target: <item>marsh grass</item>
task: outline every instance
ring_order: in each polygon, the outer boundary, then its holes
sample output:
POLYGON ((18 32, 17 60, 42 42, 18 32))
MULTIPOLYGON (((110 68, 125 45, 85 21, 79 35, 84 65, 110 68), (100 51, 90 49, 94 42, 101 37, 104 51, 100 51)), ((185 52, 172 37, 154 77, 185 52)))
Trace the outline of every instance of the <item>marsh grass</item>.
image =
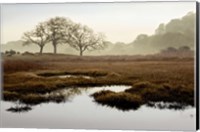
POLYGON ((43 66, 42 64, 37 62, 33 62, 30 60, 17 60, 7 59, 3 61, 4 72, 8 72, 6 73, 12 72, 25 71, 34 70, 38 69, 39 66, 42 70, 43 66))
POLYGON ((137 109, 143 104, 143 102, 140 96, 138 95, 131 94, 129 93, 122 92, 116 93, 108 90, 106 91, 102 91, 95 93, 90 96, 93 96, 95 99, 95 101, 103 105, 107 105, 113 107, 115 107, 122 110, 137 109))
POLYGON ((22 94, 14 92, 4 91, 3 94, 3 100, 8 101, 15 101, 13 102, 19 101, 21 103, 29 105, 36 105, 42 103, 46 103, 51 102, 60 103, 65 101, 65 96, 61 94, 51 94, 48 96, 43 95, 45 94, 22 94))
POLYGON ((16 101, 20 98, 20 94, 15 92, 3 91, 3 97, 2 95, 3 100, 10 101, 16 101))
POLYGON ((183 85, 175 86, 171 86, 173 85, 167 84, 159 85, 148 82, 140 82, 138 83, 134 84, 132 88, 125 90, 125 92, 136 94, 137 94, 141 95, 146 102, 150 101, 159 102, 157 101, 170 102, 176 102, 181 104, 190 105, 194 106, 194 89, 190 89, 183 85))
POLYGON ((6 91, 21 93, 25 94, 30 93, 34 93, 43 94, 51 92, 57 90, 65 88, 76 87, 92 87, 96 86, 115 85, 131 85, 133 81, 129 80, 124 81, 126 80, 124 78, 114 77, 107 77, 88 79, 80 77, 74 78, 43 78, 33 77, 29 78, 26 76, 18 78, 14 75, 10 75, 9 77, 7 76, 6 78, 10 79, 9 80, 5 80, 4 89, 6 91), (25 81, 22 83, 17 83, 20 82, 23 80, 25 81))
POLYGON ((115 93, 117 92, 107 91, 103 91, 97 92, 91 95, 97 103, 99 103, 103 105, 107 105, 113 107, 124 110, 135 109, 139 108, 141 105, 146 104, 149 106, 161 109, 167 109, 165 108, 172 109, 183 109, 187 106, 194 106, 194 94, 193 96, 194 91, 190 89, 185 88, 184 86, 174 87, 168 84, 159 85, 148 82, 140 82, 133 85, 132 88, 128 89, 123 92, 115 93), (162 103, 157 103, 159 102, 164 102, 162 103))
POLYGON ((3 100, 13 101, 20 100, 21 102, 35 104, 52 101, 58 102, 62 101, 64 97, 60 96, 50 97, 45 97, 44 94, 52 92, 56 90, 67 88, 100 86, 111 85, 129 85, 133 87, 121 93, 106 93, 106 95, 101 94, 102 97, 98 96, 98 101, 103 103, 108 104, 109 100, 113 100, 112 106, 122 108, 121 103, 125 103, 124 107, 126 108, 131 107, 127 104, 137 104, 136 106, 140 104, 146 103, 149 101, 156 102, 160 101, 167 102, 172 102, 174 101, 183 104, 194 106, 194 59, 161 59, 137 59, 132 56, 96 56, 91 57, 87 56, 82 57, 65 55, 51 55, 45 54, 41 56, 37 55, 33 56, 21 56, 3 57, 3 68, 4 72, 3 77, 3 100), (67 78, 57 78, 56 75, 85 75, 95 77, 91 79, 87 79, 80 77, 75 78, 71 77, 67 78))

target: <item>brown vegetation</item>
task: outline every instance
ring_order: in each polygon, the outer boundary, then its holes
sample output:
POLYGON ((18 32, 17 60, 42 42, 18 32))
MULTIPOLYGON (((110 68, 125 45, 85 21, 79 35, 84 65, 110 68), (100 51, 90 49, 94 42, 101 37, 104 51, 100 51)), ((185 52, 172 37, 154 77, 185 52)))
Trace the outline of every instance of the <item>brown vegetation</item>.
POLYGON ((139 95, 127 93, 125 92, 121 92, 117 93, 110 91, 102 91, 95 93, 92 95, 95 99, 95 101, 99 103, 104 105, 108 105, 112 107, 116 107, 116 108, 124 110, 135 109, 139 108, 140 105, 143 104, 143 100, 142 99, 139 95))
MULTIPOLYGON (((38 54, 33 56, 16 56, 8 57, 4 56, 3 61, 4 75, 3 73, 4 100, 14 100, 21 99, 21 101, 27 103, 26 101, 37 104, 37 100, 46 102, 47 99, 40 96, 46 93, 49 93, 55 90, 66 88, 70 88, 78 86, 93 86, 116 85, 129 85, 133 86, 131 89, 127 90, 123 93, 115 93, 111 94, 113 99, 123 98, 123 101, 127 102, 131 94, 135 100, 135 95, 143 100, 160 101, 175 101, 188 104, 193 105, 194 97, 194 59, 179 59, 175 58, 171 59, 149 59, 145 60, 144 58, 140 59, 135 58, 135 56, 107 56, 101 57, 87 56, 83 57, 66 55, 53 55, 49 54, 39 55, 38 54), (57 75, 84 75, 91 76, 91 79, 80 77, 59 78, 57 75)), ((105 97, 109 100, 109 96, 105 97)))
POLYGON ((95 101, 103 105, 107 105, 112 107, 116 107, 123 110, 135 109, 139 108, 142 104, 146 104, 149 106, 161 108, 180 109, 184 108, 186 106, 194 106, 194 90, 186 88, 187 87, 182 86, 178 87, 174 87, 168 84, 159 85, 150 83, 151 82, 140 82, 133 85, 132 88, 128 89, 123 92, 116 93, 111 91, 103 91, 97 92, 91 95, 94 97, 95 101), (170 103, 165 105, 159 104, 159 102, 160 102, 170 103), (155 103, 158 102, 158 104, 155 103))
POLYGON ((163 101, 164 102, 176 102, 178 103, 190 105, 194 105, 194 89, 190 89, 183 85, 175 86, 170 85, 168 84, 158 85, 147 82, 141 82, 136 84, 130 89, 125 90, 125 92, 136 94, 137 94, 141 95, 146 102, 152 101, 155 102, 163 101))
POLYGON ((35 105, 46 102, 54 102, 58 103, 66 101, 65 100, 65 96, 61 94, 57 95, 52 95, 46 96, 42 94, 23 94, 15 92, 4 91, 3 93, 4 97, 4 100, 7 101, 20 101, 18 102, 30 105, 35 105))

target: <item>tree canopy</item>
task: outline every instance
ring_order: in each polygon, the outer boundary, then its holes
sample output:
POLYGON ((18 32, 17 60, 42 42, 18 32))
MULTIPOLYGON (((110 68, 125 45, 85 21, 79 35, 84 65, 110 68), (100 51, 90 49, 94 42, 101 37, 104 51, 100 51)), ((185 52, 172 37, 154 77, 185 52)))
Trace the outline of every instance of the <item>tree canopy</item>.
POLYGON ((106 44, 104 40, 104 38, 103 34, 98 34, 94 33, 94 31, 88 27, 84 25, 78 24, 74 24, 70 31, 67 39, 66 39, 69 45, 73 48, 79 51, 80 52, 80 56, 82 56, 84 51, 89 50, 89 51, 94 50, 102 49, 105 48, 106 44))
POLYGON ((103 49, 106 45, 104 39, 105 39, 104 35, 99 33, 95 33, 92 29, 85 25, 82 25, 74 22, 67 18, 63 17, 55 17, 48 20, 38 24, 32 31, 24 33, 22 39, 24 43, 24 45, 35 44, 39 46, 40 48, 40 53, 42 53, 43 49, 43 48, 47 43, 51 43, 53 47, 53 53, 56 54, 57 52, 57 46, 60 44, 67 44, 76 50, 80 51, 80 56, 82 56, 84 51, 89 50, 87 51, 103 49))
POLYGON ((39 23, 33 30, 29 32, 25 32, 22 38, 23 42, 24 41, 23 45, 27 45, 34 44, 38 45, 40 48, 40 52, 38 53, 42 54, 43 50, 43 47, 49 42, 50 42, 49 36, 47 35, 45 31, 46 25, 43 23, 39 23))

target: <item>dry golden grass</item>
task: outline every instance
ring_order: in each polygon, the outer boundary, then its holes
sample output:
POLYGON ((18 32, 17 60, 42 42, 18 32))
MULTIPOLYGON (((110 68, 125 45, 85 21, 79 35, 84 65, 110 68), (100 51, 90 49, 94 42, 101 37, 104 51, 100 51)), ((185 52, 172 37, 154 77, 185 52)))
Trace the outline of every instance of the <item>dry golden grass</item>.
MULTIPOLYGON (((168 60, 159 61, 155 60, 149 61, 151 60, 144 61, 134 60, 134 57, 132 60, 124 61, 120 58, 118 61, 116 57, 108 59, 93 57, 94 58, 86 57, 82 57, 82 58, 74 56, 50 56, 44 55, 46 56, 29 56, 5 57, 3 63, 6 82, 12 79, 11 83, 12 82, 19 77, 9 77, 10 73, 15 73, 11 75, 13 76, 17 72, 23 72, 23 74, 32 73, 36 74, 37 73, 54 73, 59 72, 78 73, 76 74, 83 73, 88 73, 92 71, 97 73, 100 72, 104 74, 111 73, 109 74, 114 74, 119 77, 124 79, 124 81, 128 80, 137 81, 147 81, 155 83, 169 83, 173 85, 179 84, 188 85, 192 89, 194 85, 194 63, 193 59, 187 60, 189 59, 183 60, 179 59, 170 61, 168 60), (24 63, 20 64, 21 60, 24 63)), ((25 75, 19 79, 28 78, 30 79, 30 76, 25 75)), ((31 79, 36 78, 43 81, 44 79, 36 77, 31 79)))
MULTIPOLYGON (((133 56, 115 56, 93 57, 86 56, 84 57, 64 55, 36 55, 32 56, 21 56, 3 57, 3 66, 4 70, 3 81, 4 91, 10 92, 14 92, 20 94, 35 94, 37 93, 42 94, 50 92, 55 90, 73 86, 92 86, 115 85, 121 84, 128 85, 133 85, 137 83, 146 81, 153 84, 158 85, 168 84, 177 90, 181 93, 180 90, 186 91, 192 93, 194 90, 194 59, 179 59, 175 58, 169 59, 170 58, 164 59, 161 58, 157 59, 147 59, 143 58, 141 59, 137 59, 133 56), (79 77, 77 78, 59 78, 54 75, 65 75, 63 74, 82 75, 88 75, 94 78, 88 79, 79 77), (45 77, 50 76, 52 77, 45 77)), ((153 93, 153 89, 147 89, 149 90, 153 93)), ((193 95, 191 95, 193 99, 193 95)), ((189 96, 185 96, 186 98, 189 96)))

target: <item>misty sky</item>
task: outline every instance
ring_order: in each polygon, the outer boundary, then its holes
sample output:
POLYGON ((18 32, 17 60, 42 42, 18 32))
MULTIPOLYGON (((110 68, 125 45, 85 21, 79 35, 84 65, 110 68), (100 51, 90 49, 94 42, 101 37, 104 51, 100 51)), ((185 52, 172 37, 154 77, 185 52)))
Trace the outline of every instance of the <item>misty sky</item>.
POLYGON ((80 23, 87 25, 92 28, 96 32, 100 32, 105 34, 108 41, 115 42, 132 42, 138 34, 143 33, 149 34, 153 34, 155 29, 157 28, 160 23, 165 23, 169 22, 172 18, 179 18, 185 15, 191 11, 195 12, 195 2, 150 2, 146 3, 142 2, 135 3, 90 3, 80 4, 78 3, 70 4, 19 4, 3 5, 1 15, 1 25, 2 29, 1 43, 5 43, 9 41, 13 41, 21 39, 23 32, 33 29, 36 24, 40 22, 44 21, 52 17, 59 16, 69 17, 72 21, 80 23))

